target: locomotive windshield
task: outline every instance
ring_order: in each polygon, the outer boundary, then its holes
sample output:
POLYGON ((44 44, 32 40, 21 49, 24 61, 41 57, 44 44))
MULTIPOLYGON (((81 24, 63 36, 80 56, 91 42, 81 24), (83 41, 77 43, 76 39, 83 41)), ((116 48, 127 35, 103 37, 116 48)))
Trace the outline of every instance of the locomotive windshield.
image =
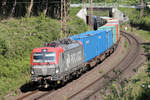
POLYGON ((55 62, 56 60, 56 53, 54 52, 44 52, 40 53, 34 53, 33 56, 33 61, 34 63, 47 62, 45 63, 50 62, 55 62))

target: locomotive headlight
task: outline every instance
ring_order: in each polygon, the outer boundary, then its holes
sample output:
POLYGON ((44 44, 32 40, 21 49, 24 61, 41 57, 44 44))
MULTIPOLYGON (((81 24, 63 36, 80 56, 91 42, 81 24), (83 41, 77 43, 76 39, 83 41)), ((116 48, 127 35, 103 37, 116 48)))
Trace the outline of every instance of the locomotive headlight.
POLYGON ((59 69, 56 69, 56 73, 59 73, 59 69))
POLYGON ((34 71, 31 67, 31 73, 33 76, 34 72, 34 71))
POLYGON ((32 76, 34 73, 34 71, 32 69, 31 72, 32 76))

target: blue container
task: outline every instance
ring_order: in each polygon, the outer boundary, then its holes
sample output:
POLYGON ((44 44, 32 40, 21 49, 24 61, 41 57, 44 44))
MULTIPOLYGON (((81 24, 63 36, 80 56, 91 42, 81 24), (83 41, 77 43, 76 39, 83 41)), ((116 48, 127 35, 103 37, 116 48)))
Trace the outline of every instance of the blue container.
MULTIPOLYGON (((107 37, 107 33, 109 33, 105 30, 98 30, 96 31, 90 31, 76 35, 69 37, 70 39, 77 40, 81 41, 83 43, 84 55, 85 60, 83 61, 87 62, 92 59, 106 51, 109 47, 108 48, 108 44, 111 45, 113 44, 110 42, 108 42, 107 37)), ((111 39, 111 36, 110 37, 111 39)))
POLYGON ((101 26, 103 27, 99 27, 98 30, 106 30, 107 31, 112 30, 113 36, 112 35, 113 39, 113 44, 116 43, 117 39, 117 38, 116 34, 117 36, 116 31, 116 26, 101 26))
MULTIPOLYGON (((113 45, 114 44, 113 39, 113 31, 110 29, 106 29, 107 35, 108 48, 111 48, 113 45)), ((100 29, 98 30, 102 30, 104 29, 100 29)))
POLYGON ((111 30, 106 30, 107 34, 108 47, 109 48, 111 48, 112 47, 114 43, 113 42, 113 31, 111 30))

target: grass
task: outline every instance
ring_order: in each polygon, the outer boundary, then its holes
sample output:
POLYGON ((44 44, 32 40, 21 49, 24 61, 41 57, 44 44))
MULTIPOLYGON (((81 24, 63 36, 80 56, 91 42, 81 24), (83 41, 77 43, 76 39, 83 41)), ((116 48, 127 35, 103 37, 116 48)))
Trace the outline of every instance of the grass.
MULTIPOLYGON (((0 23, 0 97, 1 97, 12 91, 14 91, 19 88, 30 80, 30 54, 33 48, 42 46, 44 42, 48 42, 59 39, 60 37, 60 21, 55 19, 52 19, 48 17, 46 17, 41 14, 41 16, 26 18, 22 18, 18 19, 11 18, 6 20, 2 20, 0 23)), ((69 35, 82 33, 83 32, 87 31, 88 27, 87 26, 83 21, 75 16, 75 13, 79 11, 80 8, 71 8, 69 17, 70 16, 67 20, 67 31, 69 35)))
POLYGON ((124 25, 123 24, 121 29, 124 30, 124 27, 127 26, 128 28, 127 32, 130 32, 139 36, 146 41, 150 41, 150 31, 139 29, 132 27, 128 24, 124 25))
POLYGON ((128 42, 126 40, 124 43, 124 47, 127 48, 128 46, 128 42))

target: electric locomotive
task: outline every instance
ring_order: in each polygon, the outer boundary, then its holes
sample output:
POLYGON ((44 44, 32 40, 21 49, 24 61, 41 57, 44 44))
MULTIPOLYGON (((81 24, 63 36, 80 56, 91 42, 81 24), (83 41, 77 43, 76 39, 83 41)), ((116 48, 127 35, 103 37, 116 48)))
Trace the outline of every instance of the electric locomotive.
POLYGON ((70 39, 63 39, 63 40, 51 42, 52 43, 45 43, 43 47, 33 49, 32 53, 31 54, 31 81, 40 83, 41 84, 47 87, 49 84, 54 85, 58 84, 63 81, 63 82, 67 81, 70 77, 71 75, 69 74, 75 75, 77 71, 77 70, 81 70, 83 67, 82 63, 84 62, 83 50, 83 46, 81 42, 72 40, 70 39))

